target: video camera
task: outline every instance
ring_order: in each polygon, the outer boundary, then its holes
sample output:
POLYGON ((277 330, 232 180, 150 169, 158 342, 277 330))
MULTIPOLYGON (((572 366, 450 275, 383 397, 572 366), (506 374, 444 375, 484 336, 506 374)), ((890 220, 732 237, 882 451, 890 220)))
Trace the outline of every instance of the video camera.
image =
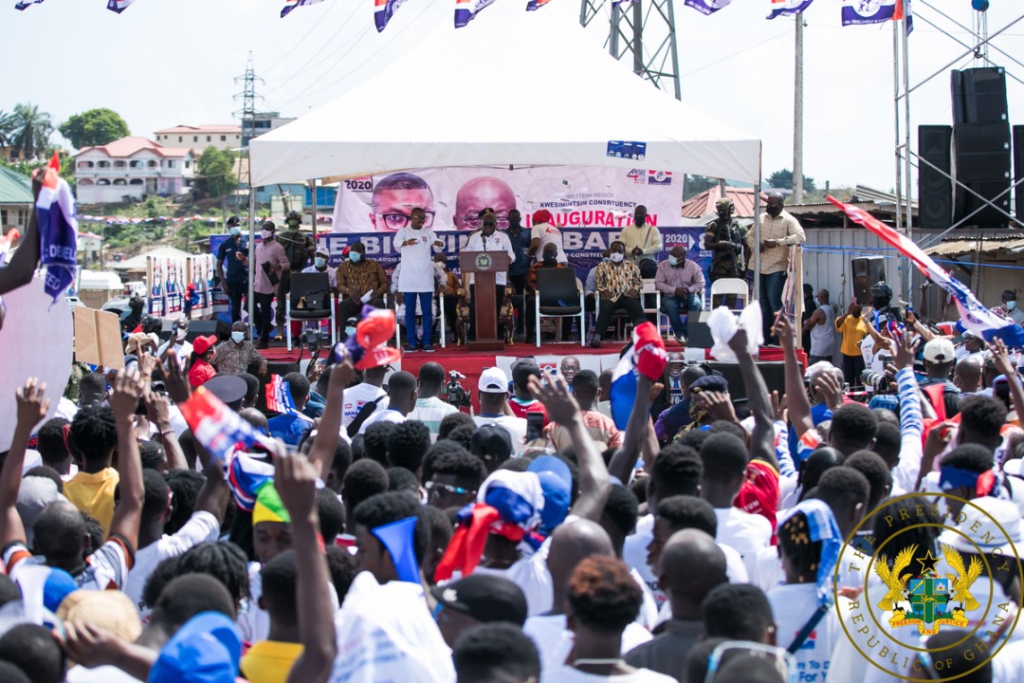
POLYGON ((449 380, 445 387, 443 398, 449 404, 459 409, 471 406, 471 401, 469 393, 462 385, 459 380, 466 379, 465 375, 455 370, 449 371, 449 380))

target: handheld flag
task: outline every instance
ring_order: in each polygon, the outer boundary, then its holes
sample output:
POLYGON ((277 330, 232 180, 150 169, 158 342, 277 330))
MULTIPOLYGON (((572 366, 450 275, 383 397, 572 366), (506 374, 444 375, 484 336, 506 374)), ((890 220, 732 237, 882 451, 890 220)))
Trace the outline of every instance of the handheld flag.
POLYGON ((274 486, 273 481, 268 479, 258 489, 253 509, 252 520, 253 526, 261 522, 277 522, 290 523, 290 516, 274 486))
POLYGON ((496 1, 494 0, 456 0, 455 19, 455 28, 460 28, 466 26, 482 10, 496 1))
MULTIPOLYGON (((307 6, 321 2, 324 0, 286 0, 286 4, 281 11, 280 17, 283 18, 289 14, 294 9, 300 6, 307 6)), ((115 0, 111 0, 112 3, 115 0)), ((130 2, 134 0, 129 0, 130 2)))
POLYGON ((279 413, 290 413, 295 411, 296 407, 290 391, 290 385, 279 375, 273 374, 269 383, 265 384, 266 404, 268 410, 279 413))
POLYGON ((644 322, 633 330, 633 344, 620 360, 613 375, 611 387, 611 407, 613 419, 618 429, 625 429, 634 404, 637 400, 638 373, 654 381, 660 380, 667 362, 667 355, 660 334, 652 323, 644 322))
POLYGON ((69 185, 59 174, 60 168, 59 157, 56 151, 45 169, 38 169, 36 173, 43 173, 43 185, 36 202, 36 214, 40 236, 41 265, 46 269, 45 290, 55 300, 73 283, 77 264, 77 222, 75 200, 69 185))
POLYGON ((849 218, 864 227, 905 256, 927 277, 950 295, 955 303, 965 328, 981 336, 987 343, 998 337, 1002 339, 1009 348, 1024 346, 1024 328, 1010 319, 1004 319, 985 307, 966 286, 941 269, 936 262, 908 237, 899 233, 864 211, 828 196, 828 201, 842 209, 849 218))
POLYGON ((685 6, 690 7, 705 15, 710 15, 731 4, 732 0, 685 0, 685 6))
POLYGON ((107 9, 115 12, 119 14, 125 11, 135 0, 108 0, 107 9))
POLYGON ((388 346, 387 342, 395 336, 396 320, 394 311, 387 309, 377 309, 371 306, 364 306, 362 313, 363 317, 357 324, 355 334, 350 336, 343 344, 338 344, 333 351, 337 362, 346 357, 350 358, 355 368, 362 369, 383 366, 401 359, 401 350, 388 346))
POLYGON ((247 450, 257 444, 269 451, 273 451, 273 441, 259 432, 234 411, 229 409, 215 396, 203 387, 198 387, 190 398, 179 406, 183 417, 196 438, 217 462, 227 463, 234 450, 247 450))
POLYGON ((374 20, 378 32, 382 32, 390 21, 399 7, 404 4, 405 0, 375 0, 375 5, 374 20))
POLYGON ((801 13, 809 7, 813 0, 771 0, 770 12, 766 19, 770 20, 782 16, 788 16, 801 13))
POLYGON ((272 482, 275 473, 273 465, 265 461, 258 460, 240 452, 235 452, 231 457, 226 477, 230 490, 239 508, 246 511, 253 512, 256 506, 260 491, 268 482, 272 482))
POLYGON ((412 516, 401 520, 373 528, 371 532, 387 550, 392 560, 400 581, 420 584, 420 569, 415 554, 413 538, 418 517, 412 516))

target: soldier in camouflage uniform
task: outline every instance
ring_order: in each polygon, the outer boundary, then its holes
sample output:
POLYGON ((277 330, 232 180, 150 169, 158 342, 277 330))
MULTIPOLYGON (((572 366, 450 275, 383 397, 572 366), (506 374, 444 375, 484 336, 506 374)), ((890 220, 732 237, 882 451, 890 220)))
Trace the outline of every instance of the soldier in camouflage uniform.
POLYGON ((297 211, 290 211, 286 217, 287 230, 276 235, 277 239, 284 249, 290 263, 291 270, 283 273, 278 296, 278 305, 276 311, 276 325, 280 329, 285 321, 285 307, 284 302, 290 290, 290 273, 300 273, 315 255, 315 245, 310 235, 300 232, 302 217, 297 211))
MULTIPOLYGON (((712 260, 709 276, 711 283, 723 278, 743 278, 743 231, 733 216, 734 204, 730 198, 721 198, 716 203, 717 218, 706 225, 705 248, 713 251, 712 260)), ((735 307, 735 297, 731 295, 726 297, 726 306, 735 307)), ((720 305, 722 301, 712 301, 712 308, 720 305)))

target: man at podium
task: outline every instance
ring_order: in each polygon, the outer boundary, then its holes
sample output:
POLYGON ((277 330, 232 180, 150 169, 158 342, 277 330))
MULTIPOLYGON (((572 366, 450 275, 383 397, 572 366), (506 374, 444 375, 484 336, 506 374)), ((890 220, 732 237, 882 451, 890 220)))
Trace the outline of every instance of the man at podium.
MULTIPOLYGON (((464 249, 466 251, 503 251, 507 253, 510 263, 516 261, 516 256, 509 238, 505 233, 497 231, 497 218, 493 209, 485 208, 482 212, 482 230, 471 235, 464 249)), ((500 311, 504 296, 507 279, 507 271, 500 271, 495 274, 495 311, 500 311)), ((470 338, 476 339, 476 323, 475 308, 471 307, 470 328, 470 338)), ((473 275, 469 274, 469 289, 471 301, 475 295, 473 280, 473 275)))

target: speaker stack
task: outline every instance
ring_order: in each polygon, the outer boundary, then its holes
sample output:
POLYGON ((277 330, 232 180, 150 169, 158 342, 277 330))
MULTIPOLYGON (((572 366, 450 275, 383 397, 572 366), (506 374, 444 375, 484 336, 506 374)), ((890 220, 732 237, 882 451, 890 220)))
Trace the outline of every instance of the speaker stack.
MULTIPOLYGON (((1005 73, 1001 67, 987 67, 950 72, 954 121, 952 137, 952 160, 954 177, 969 188, 1005 211, 1010 212, 1011 160, 1011 132, 1008 118, 1005 73)), ((957 185, 954 191, 953 210, 953 222, 964 220, 964 225, 985 228, 1008 227, 1009 220, 1006 215, 983 202, 978 196, 957 185)))
POLYGON ((952 224, 953 208, 953 191, 951 158, 953 126, 935 125, 920 125, 918 133, 918 148, 921 159, 918 176, 919 216, 919 227, 942 229, 948 228, 952 224))
POLYGON ((852 259, 852 266, 854 297, 860 305, 869 305, 871 301, 871 288, 880 281, 885 281, 884 256, 873 256, 871 257, 860 257, 852 259))

